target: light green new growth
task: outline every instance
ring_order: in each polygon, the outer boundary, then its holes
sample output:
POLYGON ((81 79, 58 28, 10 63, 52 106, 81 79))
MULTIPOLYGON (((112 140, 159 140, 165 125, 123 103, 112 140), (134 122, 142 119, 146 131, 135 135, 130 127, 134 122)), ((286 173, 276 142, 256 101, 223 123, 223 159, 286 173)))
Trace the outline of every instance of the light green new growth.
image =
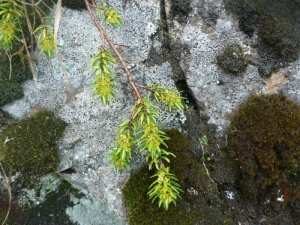
POLYGON ((167 211, 170 203, 173 202, 176 206, 176 201, 177 197, 181 197, 180 196, 179 192, 182 191, 180 188, 179 184, 176 182, 177 180, 174 174, 169 173, 169 167, 165 167, 163 166, 151 177, 157 177, 157 180, 153 182, 150 186, 151 190, 147 193, 152 201, 152 203, 155 199, 159 198, 158 199, 159 208, 160 207, 162 203, 164 207, 167 211))
POLYGON ((108 24, 110 24, 114 26, 114 27, 118 27, 122 25, 123 23, 122 19, 121 18, 119 13, 114 10, 114 8, 110 7, 112 8, 105 9, 104 13, 105 17, 105 22, 108 24))
POLYGON ((102 2, 102 3, 99 4, 96 9, 96 15, 100 18, 105 19, 103 20, 107 23, 105 24, 109 24, 115 27, 115 28, 119 27, 123 25, 123 21, 120 14, 118 12, 117 13, 113 7, 108 7, 108 5, 102 2))
POLYGON ((0 48, 2 48, 6 51, 11 50, 15 39, 19 41, 20 41, 20 39, 17 34, 21 31, 19 28, 20 22, 20 18, 24 16, 23 11, 23 6, 19 5, 17 2, 8 0, 2 0, 0 6, 0 48))
POLYGON ((97 55, 92 58, 92 70, 93 68, 95 78, 92 87, 94 90, 96 95, 100 97, 103 105, 107 105, 109 99, 115 97, 114 93, 113 92, 115 88, 115 83, 114 72, 112 68, 110 67, 114 64, 116 64, 116 60, 108 50, 101 50, 97 55))
POLYGON ((38 36, 38 43, 40 44, 41 48, 41 52, 45 53, 48 59, 49 58, 53 58, 54 56, 54 52, 55 48, 54 41, 53 26, 47 25, 39 25, 41 26, 37 27, 33 33, 35 33, 39 31, 40 33, 38 36))
MULTIPOLYGON (((162 204, 167 211, 170 203, 172 202, 176 205, 176 200, 182 190, 181 190, 176 178, 173 174, 169 173, 169 168, 165 168, 163 162, 164 160, 168 162, 170 161, 168 157, 170 155, 174 157, 176 156, 172 153, 167 151, 163 147, 167 148, 167 147, 164 141, 169 139, 164 132, 159 129, 156 119, 159 115, 157 109, 158 107, 153 104, 148 94, 148 97, 138 99, 133 108, 131 118, 122 122, 119 126, 115 146, 109 155, 112 159, 112 163, 116 168, 118 172, 125 167, 130 170, 130 161, 132 158, 132 149, 136 149, 140 152, 146 151, 145 159, 149 164, 149 169, 152 169, 153 165, 157 170, 156 174, 152 177, 157 177, 157 180, 152 183, 150 187, 151 188, 148 194, 153 202, 157 197, 159 208, 162 204)), ((181 97, 175 92, 169 91, 171 96, 168 102, 168 106, 170 110, 177 108, 181 109, 183 106, 181 102, 181 97)), ((162 99, 166 98, 157 98, 157 101, 167 105, 162 99)), ((156 93, 153 90, 152 93, 156 93)))
POLYGON ((42 24, 36 28, 32 27, 34 25, 29 23, 30 21, 26 13, 26 9, 25 2, 20 2, 13 0, 2 0, 0 6, 0 48, 6 51, 12 50, 13 45, 18 42, 25 46, 28 51, 23 34, 25 33, 22 31, 21 24, 21 20, 27 20, 28 26, 35 30, 30 35, 37 33, 39 31, 40 33, 37 38, 38 42, 41 47, 41 52, 45 53, 48 59, 54 57, 54 50, 55 48, 54 43, 53 26, 46 24, 38 6, 34 6, 40 18, 42 24))
POLYGON ((116 169, 118 172, 124 168, 125 167, 130 170, 129 160, 130 162, 132 155, 131 157, 132 148, 134 144, 134 137, 133 133, 134 129, 132 129, 134 125, 135 124, 131 124, 130 120, 124 120, 118 127, 118 134, 116 138, 116 146, 114 147, 112 152, 107 155, 110 156, 112 160, 112 164, 116 167, 116 169))
POLYGON ((177 108, 179 110, 183 110, 184 108, 183 104, 181 104, 181 102, 182 98, 179 96, 175 90, 169 90, 165 87, 158 83, 156 84, 149 84, 148 87, 153 89, 154 93, 154 96, 157 102, 162 102, 169 110, 170 112, 173 108, 177 108))

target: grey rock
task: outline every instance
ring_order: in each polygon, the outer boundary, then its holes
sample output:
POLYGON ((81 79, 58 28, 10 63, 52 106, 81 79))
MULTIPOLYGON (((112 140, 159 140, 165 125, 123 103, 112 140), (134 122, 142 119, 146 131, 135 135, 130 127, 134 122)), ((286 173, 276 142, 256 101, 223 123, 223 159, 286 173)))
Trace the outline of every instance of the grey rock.
POLYGON ((94 225, 105 225, 109 224, 114 225, 123 225, 127 224, 127 223, 119 218, 114 216, 114 213, 108 210, 106 205, 104 204, 96 198, 88 193, 89 192, 82 191, 83 194, 84 192, 84 197, 78 198, 74 197, 76 196, 71 196, 70 200, 74 203, 74 207, 68 207, 66 210, 66 214, 69 215, 71 221, 77 224, 82 225, 87 225, 85 224, 94 225))
MULTIPOLYGON (((187 83, 197 101, 200 106, 205 106, 202 110, 206 111, 210 117, 209 122, 216 125, 219 137, 223 139, 226 135, 226 129, 230 121, 227 115, 231 114, 243 102, 252 94, 264 92, 265 88, 265 79, 259 75, 259 58, 256 53, 257 51, 254 44, 258 42, 258 38, 256 34, 251 38, 241 32, 235 19, 225 11, 221 0, 210 1, 212 0, 199 1, 195 0, 191 1, 191 6, 195 10, 188 15, 189 19, 186 23, 181 23, 176 20, 179 18, 173 17, 170 13, 170 9, 173 2, 170 0, 166 0, 166 10, 170 34, 176 42, 175 46, 173 45, 174 56, 178 59, 187 79, 187 83), (251 56, 249 60, 251 64, 244 73, 237 77, 223 72, 216 64, 216 57, 226 45, 236 43, 242 46, 244 52, 247 57, 251 56)), ((299 59, 285 68, 285 75, 290 80, 277 90, 277 92, 282 91, 289 97, 299 102, 299 59)))

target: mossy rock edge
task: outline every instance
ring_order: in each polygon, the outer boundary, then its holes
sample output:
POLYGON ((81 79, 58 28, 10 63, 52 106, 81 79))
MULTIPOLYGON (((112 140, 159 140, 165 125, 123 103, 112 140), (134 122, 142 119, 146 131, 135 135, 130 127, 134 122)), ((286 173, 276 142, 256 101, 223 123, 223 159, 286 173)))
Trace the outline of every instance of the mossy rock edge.
POLYGON ((21 172, 25 182, 29 182, 49 173, 55 172, 58 164, 58 148, 57 144, 60 138, 61 138, 66 127, 66 123, 55 116, 53 112, 47 111, 40 111, 35 114, 26 118, 22 119, 7 126, 3 131, 0 137, 0 148, 0 158, 3 164, 7 167, 12 167, 14 171, 21 172))
POLYGON ((124 203, 129 211, 129 225, 147 225, 151 224, 156 225, 188 225, 205 224, 209 225, 222 224, 230 225, 236 224, 233 219, 231 214, 228 210, 227 206, 217 197, 217 187, 210 181, 202 164, 199 163, 197 158, 193 151, 191 151, 190 140, 182 133, 175 129, 166 131, 166 135, 171 139, 165 142, 168 146, 168 150, 176 155, 176 158, 170 158, 171 164, 164 164, 170 167, 170 172, 175 174, 184 192, 181 195, 181 199, 177 200, 176 205, 170 204, 168 211, 158 207, 157 201, 151 202, 147 195, 150 184, 154 181, 150 177, 156 172, 153 170, 149 170, 147 166, 143 168, 130 178, 122 190, 124 203))

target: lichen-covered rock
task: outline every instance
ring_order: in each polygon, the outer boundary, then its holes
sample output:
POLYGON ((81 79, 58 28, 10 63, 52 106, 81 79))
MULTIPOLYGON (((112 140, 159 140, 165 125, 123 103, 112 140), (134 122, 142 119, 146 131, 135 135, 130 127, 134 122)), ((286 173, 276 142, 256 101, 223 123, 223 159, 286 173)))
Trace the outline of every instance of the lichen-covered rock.
POLYGON ((295 103, 283 95, 272 94, 270 95, 253 95, 239 108, 238 112, 232 121, 228 130, 228 142, 230 149, 230 153, 240 166, 241 178, 238 182, 244 193, 250 197, 255 197, 263 190, 268 190, 271 186, 276 185, 282 186, 289 183, 291 177, 299 173, 300 169, 300 133, 299 129, 300 125, 300 105, 295 103))

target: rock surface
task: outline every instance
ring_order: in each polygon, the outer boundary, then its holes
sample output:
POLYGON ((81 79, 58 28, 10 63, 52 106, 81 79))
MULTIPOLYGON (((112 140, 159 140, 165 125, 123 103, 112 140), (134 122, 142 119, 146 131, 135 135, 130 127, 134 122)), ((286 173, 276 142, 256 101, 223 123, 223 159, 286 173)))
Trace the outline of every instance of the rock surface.
MULTIPOLYGON (((300 102, 300 58, 277 71, 267 80, 259 75, 258 68, 260 58, 256 49, 259 39, 255 33, 251 38, 240 31, 237 20, 225 10, 223 0, 184 0, 180 1, 166 0, 161 2, 157 0, 129 1, 110 0, 107 2, 124 15, 125 25, 118 29, 104 25, 105 29, 115 43, 128 44, 129 47, 118 47, 137 83, 145 84, 158 81, 169 87, 174 87, 174 64, 160 56, 163 44, 158 36, 160 27, 163 22, 161 16, 161 6, 165 7, 170 43, 173 55, 184 73, 189 88, 200 109, 200 120, 197 116, 197 121, 206 120, 217 128, 217 139, 226 144, 226 132, 231 116, 241 103, 253 93, 277 92, 282 91, 291 99, 300 102), (224 73, 216 64, 216 57, 227 44, 240 44, 249 63, 245 72, 239 77, 224 73)), ((118 77, 119 85, 117 96, 108 106, 103 107, 99 99, 94 97, 90 85, 92 78, 90 68, 90 59, 101 46, 101 37, 86 11, 75 11, 64 8, 62 13, 65 17, 61 20, 58 42, 62 46, 59 50, 59 59, 46 60, 44 56, 36 52, 35 57, 39 59, 35 67, 38 77, 37 81, 28 81, 23 84, 25 97, 1 108, 15 119, 21 118, 37 108, 42 107, 53 111, 69 124, 60 145, 61 161, 59 171, 71 169, 75 172, 63 176, 68 180, 87 189, 119 216, 126 219, 126 210, 122 203, 121 189, 131 174, 127 171, 117 173, 114 168, 109 167, 110 161, 106 156, 114 139, 115 129, 119 122, 129 117, 133 101, 126 77, 121 67, 117 66, 115 70, 118 77)), ((184 115, 170 114, 162 112, 161 122, 164 128, 180 128, 180 124, 185 121, 184 115)), ((229 206, 233 208, 238 206, 236 202, 242 198, 235 188, 221 191, 229 206), (237 200, 233 201, 233 195, 237 200)), ((222 165, 220 174, 211 173, 217 181, 226 183, 225 175, 231 177, 231 170, 224 170, 222 165)), ((82 199, 82 207, 87 212, 92 207, 104 207, 90 199, 86 201, 82 199)), ((132 169, 138 169, 143 162, 142 157, 137 156, 132 169)), ((75 215, 72 219, 80 224, 89 224, 88 220, 81 222, 75 215)), ((82 211, 77 207, 67 209, 67 213, 82 211)), ((98 211, 105 216, 107 209, 98 211)), ((194 121, 190 121, 191 126, 198 126, 194 121)), ((243 221, 244 217, 241 212, 239 221, 243 221)), ((90 215, 94 215, 94 210, 90 215)))
POLYGON ((239 28, 238 22, 230 13, 226 11, 222 0, 205 0, 201 1, 195 0, 185 1, 186 8, 190 8, 185 15, 178 14, 174 15, 173 1, 166 0, 166 11, 170 34, 173 40, 173 47, 175 54, 186 77, 187 83, 198 103, 205 106, 204 108, 210 118, 208 122, 217 125, 219 135, 224 138, 229 121, 228 114, 230 114, 253 93, 277 92, 282 91, 289 97, 300 103, 299 88, 299 65, 300 61, 299 59, 289 64, 289 66, 280 70, 280 77, 275 81, 275 75, 267 81, 259 75, 257 64, 257 46, 260 40, 255 34, 251 37, 244 34, 239 28), (227 74, 218 67, 216 57, 227 44, 239 44, 243 48, 245 56, 252 61, 245 72, 238 76, 227 74))

